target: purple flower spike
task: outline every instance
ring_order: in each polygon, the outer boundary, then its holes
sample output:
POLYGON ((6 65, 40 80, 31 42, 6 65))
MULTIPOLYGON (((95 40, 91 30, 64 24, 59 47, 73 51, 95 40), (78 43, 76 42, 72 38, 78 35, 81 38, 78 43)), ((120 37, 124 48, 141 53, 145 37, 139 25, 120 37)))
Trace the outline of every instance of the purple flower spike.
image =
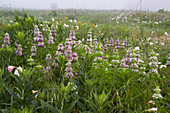
POLYGON ((7 33, 3 36, 5 36, 4 39, 4 44, 3 42, 4 46, 7 46, 7 48, 10 43, 10 38, 8 33, 7 33))
POLYGON ((44 47, 44 43, 42 42, 38 42, 38 47, 44 47))
POLYGON ((170 53, 169 56, 167 60, 167 65, 169 68, 170 64, 170 53))
POLYGON ((19 43, 16 53, 19 57, 20 56, 22 55, 22 48, 20 44, 19 43))
POLYGON ((50 33, 49 37, 48 44, 53 44, 54 43, 52 34, 50 33))
POLYGON ((72 78, 74 76, 72 72, 67 72, 69 73, 66 73, 65 77, 70 78, 72 78))
POLYGON ((53 57, 49 54, 46 55, 46 60, 51 60, 52 58, 53 57))

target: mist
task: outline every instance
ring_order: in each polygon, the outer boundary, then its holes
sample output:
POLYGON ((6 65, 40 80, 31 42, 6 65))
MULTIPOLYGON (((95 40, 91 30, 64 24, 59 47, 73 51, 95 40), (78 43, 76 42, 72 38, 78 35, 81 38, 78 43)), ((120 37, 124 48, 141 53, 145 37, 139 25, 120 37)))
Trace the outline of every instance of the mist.
MULTIPOLYGON (((0 0, 0 7, 3 8, 15 8, 34 9, 73 9, 89 9, 106 10, 111 10, 115 9, 120 10, 140 10, 140 0, 0 0)), ((161 9, 170 10, 169 3, 170 5, 170 0, 141 0, 142 2, 142 10, 156 11, 159 9, 161 9)))

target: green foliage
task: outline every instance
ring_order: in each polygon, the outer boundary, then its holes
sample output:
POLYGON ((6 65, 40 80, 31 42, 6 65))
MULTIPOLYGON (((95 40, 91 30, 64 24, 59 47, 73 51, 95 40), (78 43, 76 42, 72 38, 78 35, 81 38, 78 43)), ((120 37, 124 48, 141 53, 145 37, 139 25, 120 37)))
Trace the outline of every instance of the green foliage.
POLYGON ((50 11, 52 12, 47 15, 54 17, 58 16, 57 12, 55 11, 57 10, 52 10, 54 11, 50 11))
POLYGON ((15 79, 16 83, 16 85, 15 90, 10 89, 5 86, 5 88, 8 92, 14 99, 14 101, 11 97, 11 105, 22 110, 26 108, 24 107, 31 105, 31 103, 34 99, 35 101, 35 97, 37 94, 37 92, 36 92, 32 94, 32 90, 35 85, 36 79, 39 77, 37 76, 36 76, 32 78, 31 78, 33 71, 33 69, 28 69, 30 70, 24 70, 22 73, 21 72, 19 77, 16 75, 11 74, 11 76, 15 79))
POLYGON ((165 12, 164 9, 160 9, 159 8, 158 13, 164 13, 165 12))
POLYGON ((8 33, 10 38, 10 42, 9 46, 5 46, 0 49, 0 112, 5 113, 40 113, 100 113, 138 113, 147 112, 150 108, 154 107, 158 109, 158 112, 170 112, 170 99, 169 89, 170 83, 169 68, 164 67, 160 68, 160 65, 166 65, 169 52, 169 34, 169 13, 162 9, 157 12, 142 12, 138 13, 122 11, 107 11, 77 10, 29 11, 25 12, 24 10, 1 10, 0 12, 2 23, 0 29, 0 45, 4 44, 4 34, 8 33), (42 32, 44 47, 38 47, 39 43, 41 43, 36 40, 40 38, 34 35, 34 31, 36 27, 40 30, 37 32, 42 32), (163 63, 152 67, 151 64, 151 52, 159 53, 154 63, 162 62, 163 63), (159 91, 163 98, 157 99, 153 98, 156 86, 160 86, 161 91, 159 91), (68 57, 67 54, 71 54, 75 59, 74 51, 78 57, 76 61, 68 61, 68 57), (22 55, 18 56, 16 52, 18 48, 17 44, 22 46, 22 55), (66 77, 66 73, 70 72, 74 75, 72 78, 66 77), (74 34, 70 34, 70 30, 74 30, 76 40, 71 40, 74 38, 74 34), (54 42, 53 44, 49 44, 49 39, 52 38, 54 42), (71 67, 67 66, 67 62, 71 62, 71 67), (14 66, 12 70, 8 69, 8 66, 14 66), (22 71, 19 71, 18 66, 22 66, 22 71), (63 47, 59 48, 59 44, 63 44, 63 47), (50 54, 51 58, 47 59, 48 54, 50 54), (71 51, 67 48, 70 44, 71 51), (150 103, 151 99, 155 104, 150 103), (137 63, 137 67, 132 66, 137 63), (69 37, 69 41, 65 40, 69 37), (32 47, 36 47, 35 51, 32 47), (124 44, 127 40, 127 45, 124 44), (130 53, 128 57, 128 52, 130 53), (156 70, 151 70, 156 68, 156 70))

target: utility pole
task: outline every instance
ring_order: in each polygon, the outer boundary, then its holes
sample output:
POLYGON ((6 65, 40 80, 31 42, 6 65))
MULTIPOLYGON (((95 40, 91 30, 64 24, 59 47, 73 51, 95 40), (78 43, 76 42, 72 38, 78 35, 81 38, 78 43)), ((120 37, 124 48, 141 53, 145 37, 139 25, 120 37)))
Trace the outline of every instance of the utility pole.
POLYGON ((142 0, 140 0, 140 11, 142 11, 142 0))

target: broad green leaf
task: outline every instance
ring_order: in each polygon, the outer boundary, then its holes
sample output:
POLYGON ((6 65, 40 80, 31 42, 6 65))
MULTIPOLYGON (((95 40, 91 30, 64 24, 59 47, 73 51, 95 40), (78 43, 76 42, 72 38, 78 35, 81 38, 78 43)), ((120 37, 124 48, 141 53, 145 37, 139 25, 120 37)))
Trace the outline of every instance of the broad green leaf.
POLYGON ((44 105, 46 107, 52 112, 55 113, 63 113, 58 110, 58 109, 51 105, 45 102, 44 105))
POLYGON ((13 91, 5 86, 6 90, 16 99, 20 99, 20 97, 13 91))
POLYGON ((21 78, 16 75, 12 74, 10 75, 20 84, 22 84, 22 80, 20 79, 21 78))
POLYGON ((26 104, 30 104, 30 103, 34 98, 35 100, 35 96, 37 95, 37 92, 36 92, 33 94, 27 99, 26 104))
POLYGON ((87 100, 85 98, 86 102, 90 103, 89 104, 92 108, 95 113, 97 113, 97 108, 98 108, 95 104, 91 99, 87 100))
POLYGON ((77 100, 77 105, 78 105, 81 111, 86 111, 86 106, 80 102, 78 101, 77 100))
POLYGON ((64 106, 64 110, 63 113, 70 113, 73 108, 77 102, 79 100, 77 100, 73 101, 71 104, 67 104, 65 108, 64 106))
POLYGON ((0 111, 3 113, 11 113, 10 110, 5 109, 1 109, 0 111))
POLYGON ((82 88, 80 82, 79 81, 72 78, 73 83, 79 88, 80 88, 80 90, 84 91, 84 88, 82 88))
POLYGON ((25 91, 25 93, 31 89, 32 82, 31 81, 29 82, 25 85, 24 93, 25 91))

